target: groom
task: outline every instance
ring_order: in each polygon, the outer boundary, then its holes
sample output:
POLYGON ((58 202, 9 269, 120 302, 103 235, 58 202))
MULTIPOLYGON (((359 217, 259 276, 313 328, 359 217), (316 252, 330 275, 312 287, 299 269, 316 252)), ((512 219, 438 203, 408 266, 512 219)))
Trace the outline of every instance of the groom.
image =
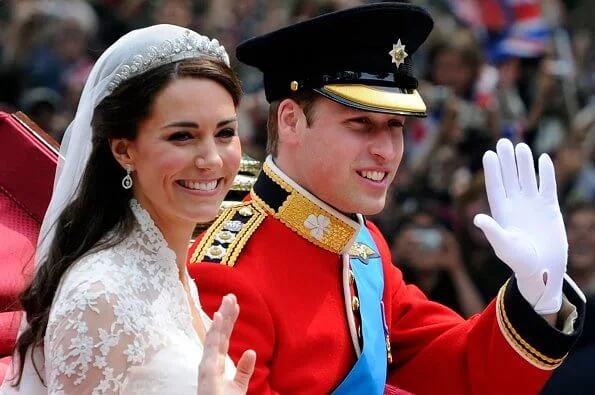
POLYGON ((496 152, 488 152, 484 157, 485 178, 492 216, 480 215, 475 219, 498 255, 515 273, 484 312, 466 321, 445 306, 429 301, 416 287, 405 284, 400 270, 392 265, 389 248, 377 228, 364 217, 381 211, 403 154, 403 128, 408 116, 425 116, 426 107, 416 88, 411 58, 430 32, 434 23, 425 10, 411 5, 385 2, 324 15, 247 41, 237 48, 238 59, 263 71, 266 96, 270 104, 268 150, 270 154, 247 200, 240 206, 226 210, 190 250, 188 269, 198 285, 204 308, 212 314, 226 293, 235 293, 242 309, 231 340, 230 355, 236 360, 247 347, 257 350, 257 362, 249 392, 256 394, 381 394, 387 383, 417 394, 536 394, 567 353, 581 331, 584 312, 583 296, 573 283, 565 281, 567 242, 556 196, 553 166, 549 157, 540 158, 540 181, 538 190, 531 152, 525 144, 514 148, 508 140, 499 141, 496 152))

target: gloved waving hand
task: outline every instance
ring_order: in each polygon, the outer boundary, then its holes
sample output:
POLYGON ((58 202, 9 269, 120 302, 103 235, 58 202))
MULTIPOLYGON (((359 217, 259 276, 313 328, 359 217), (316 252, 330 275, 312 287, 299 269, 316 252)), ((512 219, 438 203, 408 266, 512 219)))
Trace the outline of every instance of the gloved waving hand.
POLYGON ((532 153, 529 147, 523 143, 518 144, 515 149, 509 140, 502 139, 497 142, 496 153, 489 151, 483 156, 483 163, 487 195, 492 216, 480 214, 474 218, 474 224, 483 231, 498 257, 512 269, 515 275, 520 293, 534 308, 541 315, 557 313, 560 309, 562 302, 562 288, 568 256, 568 245, 565 228, 558 201, 553 162, 546 153, 539 157, 539 187, 536 177, 532 153))

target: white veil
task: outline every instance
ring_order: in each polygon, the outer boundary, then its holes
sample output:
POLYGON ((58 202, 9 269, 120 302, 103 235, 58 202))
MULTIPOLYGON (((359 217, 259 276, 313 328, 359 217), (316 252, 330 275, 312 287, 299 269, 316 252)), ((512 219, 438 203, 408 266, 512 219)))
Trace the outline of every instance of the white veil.
POLYGON ((212 40, 188 29, 173 25, 162 24, 132 31, 122 37, 105 51, 95 64, 84 86, 75 117, 66 130, 61 147, 59 161, 55 177, 52 197, 43 221, 38 240, 36 256, 36 261, 38 265, 45 260, 50 245, 54 237, 56 222, 63 210, 77 195, 80 182, 92 149, 92 136, 91 121, 95 107, 123 81, 165 64, 189 58, 206 57, 214 57, 229 65, 229 58, 225 50, 216 39, 212 40))

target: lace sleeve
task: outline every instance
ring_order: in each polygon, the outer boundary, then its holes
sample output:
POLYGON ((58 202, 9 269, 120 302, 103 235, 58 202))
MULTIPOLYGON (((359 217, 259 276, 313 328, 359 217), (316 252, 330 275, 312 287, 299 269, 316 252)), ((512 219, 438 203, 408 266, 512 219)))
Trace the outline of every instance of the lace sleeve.
POLYGON ((45 338, 46 374, 49 394, 98 394, 131 393, 125 389, 130 388, 129 373, 131 367, 141 365, 144 361, 149 342, 146 331, 142 330, 144 324, 143 320, 142 307, 131 298, 125 297, 107 289, 103 282, 95 281, 91 283, 84 282, 58 297, 53 307, 45 338))

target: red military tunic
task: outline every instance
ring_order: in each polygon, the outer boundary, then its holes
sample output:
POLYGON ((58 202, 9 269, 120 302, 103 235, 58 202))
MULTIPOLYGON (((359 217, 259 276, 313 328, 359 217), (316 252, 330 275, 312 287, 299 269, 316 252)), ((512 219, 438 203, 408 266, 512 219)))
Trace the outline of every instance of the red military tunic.
POLYGON ((367 254, 352 247, 359 226, 367 226, 377 244, 382 260, 384 279, 384 300, 390 340, 389 364, 387 382, 416 394, 537 394, 555 367, 560 364, 580 331, 585 305, 569 285, 564 291, 569 301, 577 307, 579 316, 572 334, 565 334, 549 326, 521 296, 513 280, 509 281, 483 313, 466 321, 448 308, 428 300, 418 288, 404 283, 400 270, 392 265, 389 248, 377 228, 359 216, 351 218, 341 214, 299 187, 268 160, 251 193, 251 199, 240 206, 226 210, 189 251, 189 273, 197 282, 203 307, 210 314, 217 310, 224 295, 231 292, 237 295, 241 311, 231 339, 230 356, 236 361, 247 348, 257 352, 256 369, 250 384, 251 394, 327 394, 340 384, 355 363, 360 351, 357 323, 357 310, 347 261, 341 257, 345 254, 367 254))

